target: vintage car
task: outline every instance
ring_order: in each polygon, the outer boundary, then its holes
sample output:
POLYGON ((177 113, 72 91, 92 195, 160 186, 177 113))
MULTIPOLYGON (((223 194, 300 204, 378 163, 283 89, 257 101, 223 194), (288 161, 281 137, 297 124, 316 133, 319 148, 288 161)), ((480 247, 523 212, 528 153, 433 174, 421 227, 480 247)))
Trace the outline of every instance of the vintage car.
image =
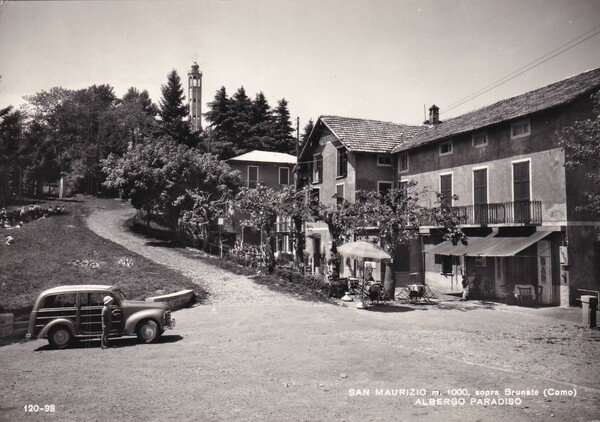
POLYGON ((123 294, 117 287, 105 285, 72 285, 52 288, 42 292, 36 300, 31 313, 26 339, 47 338, 51 346, 58 348, 67 348, 75 339, 87 339, 102 336, 102 323, 101 314, 104 296, 110 296, 114 299, 110 307, 112 314, 112 325, 110 331, 110 337, 137 335, 141 342, 149 343, 158 338, 167 328, 172 329, 175 323, 167 304, 159 302, 150 302, 126 300, 123 294))

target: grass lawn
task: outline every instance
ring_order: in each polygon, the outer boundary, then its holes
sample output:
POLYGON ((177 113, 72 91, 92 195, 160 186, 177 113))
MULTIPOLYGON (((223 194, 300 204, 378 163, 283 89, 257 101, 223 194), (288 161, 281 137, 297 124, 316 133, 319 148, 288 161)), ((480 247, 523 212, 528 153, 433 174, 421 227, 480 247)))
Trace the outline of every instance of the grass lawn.
POLYGON ((22 314, 29 312, 34 300, 42 290, 59 285, 80 284, 107 284, 120 286, 128 299, 139 299, 163 293, 170 293, 184 289, 193 289, 201 299, 206 293, 196 284, 179 273, 161 266, 130 252, 126 249, 98 236, 86 227, 84 220, 87 210, 95 203, 93 201, 54 201, 38 204, 41 208, 50 205, 65 205, 67 214, 33 221, 25 224, 22 228, 9 230, 0 228, 0 304, 0 310, 22 314), (8 235, 14 237, 14 245, 5 245, 3 240, 8 235), (121 265, 120 261, 132 263, 132 266, 121 265))

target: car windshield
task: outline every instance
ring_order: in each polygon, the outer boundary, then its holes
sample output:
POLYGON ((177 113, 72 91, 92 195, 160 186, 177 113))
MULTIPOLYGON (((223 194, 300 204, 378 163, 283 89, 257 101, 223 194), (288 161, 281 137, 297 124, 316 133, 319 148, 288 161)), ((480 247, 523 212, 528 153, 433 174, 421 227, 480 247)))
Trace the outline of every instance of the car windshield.
POLYGON ((119 301, 120 302, 124 300, 125 300, 125 298, 121 290, 120 289, 116 289, 112 291, 115 296, 119 301))

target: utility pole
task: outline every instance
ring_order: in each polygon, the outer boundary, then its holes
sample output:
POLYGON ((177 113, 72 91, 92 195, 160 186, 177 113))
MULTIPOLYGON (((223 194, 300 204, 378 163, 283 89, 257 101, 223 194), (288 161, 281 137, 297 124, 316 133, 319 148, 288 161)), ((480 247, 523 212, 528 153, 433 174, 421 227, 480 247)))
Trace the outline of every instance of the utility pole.
POLYGON ((297 161, 295 169, 295 182, 296 187, 298 187, 299 175, 299 163, 298 165, 299 159, 299 141, 300 143, 299 136, 299 130, 300 120, 299 115, 296 120, 296 155, 297 161))

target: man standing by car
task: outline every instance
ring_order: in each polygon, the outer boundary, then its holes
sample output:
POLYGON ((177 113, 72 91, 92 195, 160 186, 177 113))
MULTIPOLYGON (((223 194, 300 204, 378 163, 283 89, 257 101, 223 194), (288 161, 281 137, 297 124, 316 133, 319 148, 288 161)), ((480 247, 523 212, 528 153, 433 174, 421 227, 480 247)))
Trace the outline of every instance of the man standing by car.
POLYGON ((105 296, 103 300, 104 304, 102 311, 102 331, 101 348, 105 350, 108 346, 109 334, 111 328, 112 322, 112 312, 110 308, 111 303, 113 302, 113 298, 110 296, 105 296))

